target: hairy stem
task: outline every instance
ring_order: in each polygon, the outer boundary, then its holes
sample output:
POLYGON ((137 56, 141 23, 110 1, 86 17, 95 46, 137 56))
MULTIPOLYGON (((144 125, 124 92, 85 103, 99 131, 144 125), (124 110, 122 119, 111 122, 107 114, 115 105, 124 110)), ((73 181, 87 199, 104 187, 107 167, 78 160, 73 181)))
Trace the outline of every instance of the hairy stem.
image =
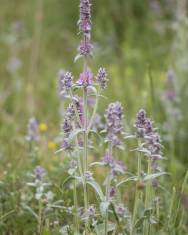
POLYGON ((75 100, 73 96, 72 91, 70 91, 70 95, 73 102, 73 106, 77 121, 80 127, 82 127, 82 125, 79 115, 76 105, 75 100))
POLYGON ((74 184, 74 206, 75 212, 75 216, 74 220, 75 218, 75 223, 76 233, 78 233, 79 229, 78 214, 78 204, 77 191, 76 186, 77 188, 77 181, 75 177, 74 184))
MULTIPOLYGON (((133 216, 132 222, 131 235, 134 235, 134 228, 135 224, 138 211, 138 209, 139 201, 141 197, 140 193, 141 194, 139 190, 139 185, 141 182, 141 155, 142 154, 138 153, 137 158, 137 174, 138 178, 136 186, 135 199, 134 205, 133 216)), ((138 143, 138 147, 140 144, 140 140, 138 143)))
MULTIPOLYGON (((84 105, 83 103, 84 109, 84 140, 83 157, 83 168, 85 173, 88 169, 88 141, 87 124, 87 87, 84 87, 83 95, 83 99, 84 105)), ((84 175, 84 204, 85 212, 87 212, 88 206, 88 196, 87 185, 86 180, 84 175)), ((86 231, 88 227, 88 224, 87 219, 85 225, 86 231)))
POLYGON ((39 205, 38 220, 38 235, 41 235, 42 233, 42 203, 40 199, 39 201, 39 205))
MULTIPOLYGON (((109 202, 109 192, 111 181, 110 173, 109 172, 107 177, 106 192, 106 202, 109 202)), ((106 212, 105 219, 105 223, 104 221, 105 225, 105 235, 108 235, 108 207, 109 207, 108 205, 106 212)), ((113 144, 109 143, 109 148, 108 152, 109 150, 109 155, 112 155, 112 145, 113 144)))
MULTIPOLYGON (((149 180, 146 185, 146 189, 145 202, 145 210, 147 210, 148 209, 150 205, 150 201, 151 187, 151 183, 149 180)), ((148 220, 147 218, 144 222, 144 228, 143 226, 144 235, 149 235, 149 233, 150 225, 148 220)), ((148 175, 152 174, 151 173, 151 160, 149 157, 148 162, 148 175)))
POLYGON ((98 91, 96 95, 96 100, 93 112, 88 126, 88 132, 90 130, 92 125, 94 121, 94 117, 95 118, 98 106, 99 100, 100 91, 98 91))

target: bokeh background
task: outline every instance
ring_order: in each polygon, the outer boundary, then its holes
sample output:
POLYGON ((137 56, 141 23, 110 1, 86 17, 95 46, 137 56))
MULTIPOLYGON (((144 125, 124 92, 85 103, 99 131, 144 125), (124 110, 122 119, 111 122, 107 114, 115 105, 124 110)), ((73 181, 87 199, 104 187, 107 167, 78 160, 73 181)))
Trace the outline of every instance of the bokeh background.
MULTIPOLYGON (((164 146, 164 152, 167 159, 166 168, 172 175, 173 183, 177 185, 184 175, 188 165, 188 41, 188 29, 187 0, 92 0, 92 16, 93 24, 92 39, 95 46, 95 51, 92 66, 94 74, 100 66, 106 67, 110 79, 108 88, 104 94, 109 98, 100 103, 99 109, 102 114, 108 102, 118 100, 122 102, 124 107, 127 132, 131 131, 136 113, 139 108, 145 108, 158 126, 161 134, 164 146)), ((58 93, 58 87, 57 74, 60 68, 73 71, 76 80, 79 75, 82 66, 81 62, 74 63, 77 47, 80 40, 77 27, 78 15, 78 0, 11 0, 1 1, 0 14, 0 144, 0 178, 1 182, 8 175, 14 182, 29 167, 28 150, 25 141, 28 119, 34 115, 41 123, 46 124, 48 131, 43 135, 47 135, 48 143, 40 147, 40 162, 50 169, 53 161, 58 164, 60 158, 54 154, 53 144, 60 130, 60 99, 58 93)))

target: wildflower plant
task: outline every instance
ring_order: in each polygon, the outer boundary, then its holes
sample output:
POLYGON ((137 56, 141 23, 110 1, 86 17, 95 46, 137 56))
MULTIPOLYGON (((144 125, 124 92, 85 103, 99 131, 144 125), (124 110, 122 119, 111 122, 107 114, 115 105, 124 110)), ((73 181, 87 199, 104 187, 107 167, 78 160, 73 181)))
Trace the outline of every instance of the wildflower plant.
POLYGON ((158 161, 163 159, 159 134, 153 126, 153 122, 146 117, 146 113, 143 109, 138 112, 135 124, 136 133, 133 137, 138 139, 138 146, 136 150, 138 153, 138 174, 129 178, 125 177, 127 173, 127 169, 123 162, 118 160, 116 148, 124 151, 124 140, 130 137, 126 137, 124 127, 124 117, 123 108, 120 102, 109 103, 104 115, 104 124, 99 125, 101 129, 99 132, 95 125, 98 117, 97 111, 102 91, 107 88, 108 80, 108 76, 105 68, 100 67, 95 76, 89 65, 89 61, 92 57, 94 48, 91 41, 91 31, 92 27, 91 18, 91 5, 89 0, 80 0, 80 18, 78 22, 79 32, 82 38, 78 49, 78 53, 75 58, 75 62, 81 58, 83 62, 83 69, 77 79, 68 71, 60 70, 59 75, 59 92, 67 102, 67 107, 63 117, 62 128, 62 133, 63 139, 61 145, 60 151, 65 152, 69 159, 68 172, 68 177, 63 185, 72 180, 73 200, 74 205, 72 209, 72 213, 74 217, 74 225, 64 225, 61 231, 64 231, 68 227, 77 234, 83 233, 87 234, 94 231, 99 235, 99 230, 102 234, 106 235, 110 232, 124 234, 137 234, 138 228, 143 230, 145 234, 149 234, 150 223, 147 221, 153 218, 149 215, 153 213, 151 193, 153 184, 157 185, 156 178, 165 173, 158 167, 158 161), (133 213, 131 216, 130 208, 124 204, 120 195, 120 186, 131 180, 136 181, 136 193, 133 213), (92 153, 92 134, 97 134, 104 138, 103 144, 106 149, 99 161, 93 163, 89 157, 92 153), (102 186, 95 180, 95 171, 93 171, 95 166, 105 169, 106 175, 102 186), (90 196, 91 189, 95 191, 96 195, 100 200, 99 204, 91 205, 90 196), (145 193, 145 200, 140 194, 137 189, 142 182, 147 185, 144 187, 145 193), (143 215, 139 215, 139 203, 141 203, 145 209, 143 215), (142 171, 142 163, 144 161, 148 163, 147 172, 142 171), (83 189, 83 205, 80 201, 80 189, 83 189), (137 225, 141 218, 144 222, 141 228, 137 225), (94 103, 90 104, 90 98, 94 98, 94 103), (145 156, 146 160, 142 159, 141 155, 145 156), (82 93, 82 97, 78 96, 82 93), (149 209, 149 214, 146 213, 149 209))
MULTIPOLYGON (((133 134, 127 135, 127 131, 124 125, 124 108, 119 101, 111 102, 107 107, 103 115, 98 114, 99 103, 102 99, 102 92, 108 87, 108 73, 104 67, 100 67, 95 73, 90 66, 94 48, 91 35, 92 26, 91 17, 91 4, 89 0, 80 0, 80 18, 78 22, 79 34, 81 38, 74 61, 80 60, 84 63, 80 74, 76 75, 61 68, 58 74, 58 88, 60 99, 63 105, 61 128, 61 135, 58 139, 60 146, 57 152, 62 154, 64 160, 62 170, 65 177, 61 186, 49 183, 46 179, 46 170, 40 166, 35 167, 32 176, 33 181, 26 183, 33 191, 31 200, 23 202, 23 208, 30 211, 37 219, 38 234, 43 234, 43 227, 49 227, 49 215, 58 216, 52 220, 53 226, 59 226, 58 234, 88 235, 93 234, 101 235, 116 234, 121 235, 160 234, 161 224, 167 222, 160 218, 165 215, 161 212, 162 202, 160 191, 162 187, 159 178, 167 173, 163 170, 163 148, 160 135, 158 130, 144 109, 140 109, 135 117, 133 134), (125 159, 131 156, 138 157, 133 159, 136 166, 136 173, 131 171, 125 164, 125 159), (125 143, 129 139, 137 146, 129 152, 125 147, 125 143), (130 202, 125 200, 125 188, 131 184, 127 191, 130 196, 130 202), (96 161, 95 149, 100 149, 102 145, 99 157, 96 161), (54 187, 62 195, 60 201, 54 191, 54 187), (35 209, 31 208, 32 199, 37 205, 35 209), (98 183, 96 171, 102 174, 98 183), (98 138, 101 144, 96 147, 98 138)), ((27 140, 34 145, 42 138, 41 132, 45 132, 48 128, 44 124, 38 124, 35 118, 31 118, 28 123, 28 129, 27 140)), ((172 220, 172 211, 175 198, 174 189, 170 204, 170 208, 168 212, 167 225, 163 231, 167 234, 173 230, 180 207, 179 201, 175 216, 172 220)), ((172 74, 169 73, 169 80, 172 81, 172 74)), ((56 146, 49 142, 52 149, 56 146)))

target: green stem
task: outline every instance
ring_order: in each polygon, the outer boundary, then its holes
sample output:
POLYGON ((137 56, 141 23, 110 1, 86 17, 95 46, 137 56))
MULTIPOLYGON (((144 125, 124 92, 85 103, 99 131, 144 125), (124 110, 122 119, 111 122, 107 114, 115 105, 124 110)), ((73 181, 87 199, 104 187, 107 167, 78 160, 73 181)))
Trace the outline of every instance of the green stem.
MULTIPOLYGON (((110 175, 108 174, 107 178, 106 193, 106 202, 110 201, 109 200, 109 195, 110 181, 110 175)), ((108 209, 107 207, 105 218, 105 235, 109 234, 108 233, 108 209)))
POLYGON ((179 198, 178 203, 177 209, 175 213, 175 220, 174 222, 175 224, 178 217, 179 212, 180 213, 181 199, 182 196, 184 192, 188 179, 188 171, 187 171, 183 182, 181 190, 181 194, 179 198))
POLYGON ((73 102, 73 106, 77 121, 80 127, 82 127, 82 125, 79 115, 76 105, 75 100, 73 96, 71 89, 70 91, 70 95, 73 102))
MULTIPOLYGON (((109 190, 111 182, 110 174, 109 172, 107 177, 106 192, 106 202, 109 202, 109 190)), ((105 225, 105 235, 108 235, 108 208, 107 208, 105 216, 105 223, 104 221, 105 225)), ((112 155, 112 145, 113 144, 109 143, 109 148, 108 152, 109 150, 109 155, 112 155)))
MULTIPOLYGON (((138 180, 136 186, 135 199, 134 206, 133 215, 132 226, 131 233, 129 234, 134 235, 134 228, 135 224, 138 211, 138 207, 140 198, 141 197, 139 189, 138 188, 140 187, 138 187, 141 182, 141 155, 142 154, 138 153, 137 158, 137 172, 138 180)), ((140 140, 138 143, 138 146, 140 146, 140 140)))
MULTIPOLYGON (((88 169, 88 141, 87 124, 87 87, 84 87, 83 95, 83 99, 84 105, 83 103, 84 109, 84 140, 83 157, 83 164, 84 174, 88 169)), ((88 206, 88 198, 87 183, 85 178, 83 175, 84 179, 84 204, 85 212, 87 212, 88 206)), ((88 221, 86 219, 85 228, 87 232, 88 225, 88 221)))
POLYGON ((175 187, 173 187, 173 191, 171 200, 170 207, 168 215, 168 222, 167 225, 168 231, 169 233, 171 229, 173 222, 172 224, 173 213, 172 215, 173 211, 176 197, 176 191, 175 187))
POLYGON ((38 220, 38 235, 41 235, 42 233, 42 203, 40 199, 39 201, 39 207, 38 220))
POLYGON ((90 130, 92 125, 97 111, 99 100, 100 91, 98 92, 97 92, 95 105, 94 108, 90 121, 88 127, 88 132, 90 130))
MULTIPOLYGON (((150 205, 150 201, 151 187, 151 183, 149 180, 146 185, 146 189, 145 204, 145 210, 147 210, 148 209, 150 205)), ((144 222, 144 235, 149 235, 150 226, 147 218, 144 222)), ((148 175, 152 174, 151 173, 151 160, 149 157, 148 162, 148 175)))
MULTIPOLYGON (((75 177, 74 184, 74 202, 75 216, 75 223, 76 233, 78 233, 79 229, 78 214, 78 204, 77 191, 76 186, 77 188, 77 181, 75 177)), ((76 177, 76 174, 75 175, 76 177)))

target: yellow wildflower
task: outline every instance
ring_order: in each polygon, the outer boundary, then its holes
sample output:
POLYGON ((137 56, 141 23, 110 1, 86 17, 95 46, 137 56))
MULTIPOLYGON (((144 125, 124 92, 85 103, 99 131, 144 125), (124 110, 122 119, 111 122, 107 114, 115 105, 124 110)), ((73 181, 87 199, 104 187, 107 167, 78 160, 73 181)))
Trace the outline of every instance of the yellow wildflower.
POLYGON ((51 149, 56 149, 57 145, 55 142, 51 141, 49 141, 48 144, 48 148, 51 149))
POLYGON ((48 127, 46 123, 40 123, 39 126, 40 131, 42 132, 46 132, 48 128, 48 127))

